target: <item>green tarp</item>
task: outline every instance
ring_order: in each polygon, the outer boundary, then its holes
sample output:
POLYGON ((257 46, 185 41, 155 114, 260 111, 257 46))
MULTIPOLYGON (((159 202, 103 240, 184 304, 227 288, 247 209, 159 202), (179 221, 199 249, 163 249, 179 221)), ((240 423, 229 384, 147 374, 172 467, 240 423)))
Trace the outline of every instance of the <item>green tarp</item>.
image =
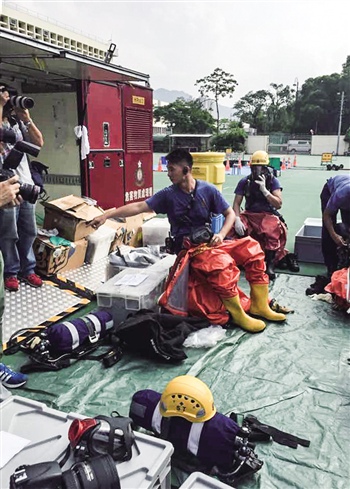
MULTIPOLYGON (((285 324, 269 324, 263 333, 252 335, 238 329, 227 331, 226 339, 209 349, 185 349, 189 358, 179 365, 169 365, 125 354, 121 361, 110 369, 105 369, 97 362, 83 360, 71 367, 60 371, 30 374, 26 389, 17 390, 18 394, 44 402, 50 406, 67 412, 73 411, 90 416, 101 414, 108 415, 115 410, 127 416, 131 397, 135 391, 148 388, 160 391, 175 376, 189 373, 197 376, 207 383, 212 390, 218 411, 227 414, 234 412, 255 415, 261 421, 311 441, 310 447, 289 448, 275 443, 257 443, 256 452, 265 465, 256 475, 237 484, 240 489, 349 489, 350 429, 349 333, 350 329, 349 316, 333 310, 329 303, 313 300, 305 295, 305 290, 310 284, 310 277, 279 275, 271 290, 271 297, 275 297, 279 303, 295 309, 285 324)), ((26 357, 20 353, 4 358, 11 367, 18 367, 26 361, 26 357)))

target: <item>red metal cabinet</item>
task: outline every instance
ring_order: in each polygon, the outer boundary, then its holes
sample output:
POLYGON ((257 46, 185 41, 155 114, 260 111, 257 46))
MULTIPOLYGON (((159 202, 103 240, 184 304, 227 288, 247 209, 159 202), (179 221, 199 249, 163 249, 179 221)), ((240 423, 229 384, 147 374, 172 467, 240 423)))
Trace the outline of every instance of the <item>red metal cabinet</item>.
POLYGON ((152 110, 152 90, 144 87, 132 85, 123 85, 122 90, 122 110, 125 158, 125 193, 124 198, 126 203, 143 200, 153 194, 153 153, 152 130, 153 113, 152 110))
POLYGON ((105 209, 113 207, 118 207, 124 204, 124 196, 122 191, 123 187, 123 173, 124 159, 122 150, 91 150, 88 158, 90 183, 90 196, 97 201, 98 205, 105 209))
POLYGON ((84 165, 83 186, 83 192, 97 201, 100 206, 106 209, 110 207, 118 207, 126 203, 143 200, 153 194, 152 99, 152 89, 129 84, 121 84, 113 86, 91 82, 83 87, 87 92, 86 103, 85 125, 88 129, 90 152, 84 165))

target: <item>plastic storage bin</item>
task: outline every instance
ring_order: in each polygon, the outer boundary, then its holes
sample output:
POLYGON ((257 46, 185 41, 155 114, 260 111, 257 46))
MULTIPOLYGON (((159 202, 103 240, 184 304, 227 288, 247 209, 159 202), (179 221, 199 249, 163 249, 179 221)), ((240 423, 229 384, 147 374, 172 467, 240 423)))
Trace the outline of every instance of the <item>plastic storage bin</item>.
POLYGON ((86 262, 91 264, 107 256, 109 253, 110 248, 116 234, 115 230, 108 226, 104 225, 94 232, 87 237, 88 243, 85 260, 86 262))
MULTIPOLYGON (((8 489, 10 477, 18 466, 25 464, 33 464, 48 461, 60 460, 68 444, 68 430, 73 419, 86 417, 75 413, 66 413, 48 408, 45 404, 18 396, 12 396, 0 404, 1 429, 5 432, 31 440, 29 444, 9 461, 0 471, 0 489, 8 489)), ((135 433, 136 442, 132 449, 133 454, 131 460, 123 463, 116 463, 122 489, 170 489, 171 485, 170 476, 170 461, 173 450, 171 443, 140 433, 135 433)), ((72 460, 64 466, 63 470, 67 471, 72 460)))
POLYGON ((179 489, 234 489, 233 487, 223 483, 215 478, 208 476, 200 472, 193 472, 189 477, 181 486, 179 489))
POLYGON ((165 246, 165 240, 168 236, 170 231, 170 224, 168 218, 152 218, 144 223, 142 226, 142 234, 143 246, 154 245, 165 246))
POLYGON ((145 269, 127 268, 115 276, 99 287, 96 291, 98 306, 110 312, 116 324, 124 321, 129 313, 133 313, 143 308, 155 310, 157 306, 157 301, 163 290, 163 286, 167 275, 166 271, 149 271, 149 268, 145 269))
POLYGON ((295 236, 294 252, 298 255, 298 260, 302 262, 317 263, 324 263, 321 246, 322 224, 322 218, 307 218, 304 223, 295 236))
POLYGON ((169 273, 170 269, 174 263, 176 259, 176 255, 171 255, 169 254, 155 263, 151 265, 143 266, 139 266, 139 264, 134 264, 132 263, 128 266, 117 265, 110 262, 107 264, 106 271, 106 281, 108 280, 122 271, 126 269, 138 269, 150 271, 155 272, 169 273))

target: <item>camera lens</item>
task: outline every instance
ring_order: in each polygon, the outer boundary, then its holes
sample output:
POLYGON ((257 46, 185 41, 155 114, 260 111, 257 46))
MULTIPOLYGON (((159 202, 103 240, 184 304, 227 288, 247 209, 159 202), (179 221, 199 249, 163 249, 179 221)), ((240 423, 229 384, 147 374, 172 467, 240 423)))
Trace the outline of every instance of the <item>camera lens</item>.
POLYGON ((10 98, 10 102, 13 107, 16 107, 24 109, 30 109, 34 107, 34 101, 32 98, 24 96, 11 96, 10 98))
POLYGON ((20 186, 19 194, 22 196, 23 200, 27 201, 30 203, 34 204, 37 200, 40 194, 40 187, 36 185, 27 184, 23 182, 20 186))
POLYGON ((71 469, 63 473, 64 489, 120 489, 120 483, 115 463, 110 455, 103 455, 77 463, 71 467, 71 469))

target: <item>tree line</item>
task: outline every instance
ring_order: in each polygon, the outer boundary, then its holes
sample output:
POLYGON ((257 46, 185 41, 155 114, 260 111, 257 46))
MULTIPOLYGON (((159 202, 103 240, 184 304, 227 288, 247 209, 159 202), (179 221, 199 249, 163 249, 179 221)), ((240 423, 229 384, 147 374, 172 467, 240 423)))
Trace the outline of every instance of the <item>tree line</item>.
POLYGON ((292 86, 275 83, 271 83, 269 88, 247 93, 233 105, 233 111, 234 121, 228 121, 220 120, 219 105, 219 99, 232 97, 238 84, 233 75, 217 68, 209 75, 196 81, 196 85, 201 97, 187 101, 181 98, 165 106, 154 108, 154 118, 158 121, 162 120, 173 128, 173 132, 198 134, 203 133, 211 133, 215 134, 212 142, 217 149, 223 149, 232 145, 236 150, 243 149, 246 135, 243 129, 243 122, 256 129, 258 134, 270 134, 276 132, 295 134, 337 134, 339 125, 342 92, 344 101, 342 115, 341 134, 346 134, 345 139, 350 142, 350 54, 342 66, 341 72, 307 79, 300 87, 297 78, 292 86), (216 107, 216 118, 205 108, 204 103, 207 99, 213 100, 216 107))

